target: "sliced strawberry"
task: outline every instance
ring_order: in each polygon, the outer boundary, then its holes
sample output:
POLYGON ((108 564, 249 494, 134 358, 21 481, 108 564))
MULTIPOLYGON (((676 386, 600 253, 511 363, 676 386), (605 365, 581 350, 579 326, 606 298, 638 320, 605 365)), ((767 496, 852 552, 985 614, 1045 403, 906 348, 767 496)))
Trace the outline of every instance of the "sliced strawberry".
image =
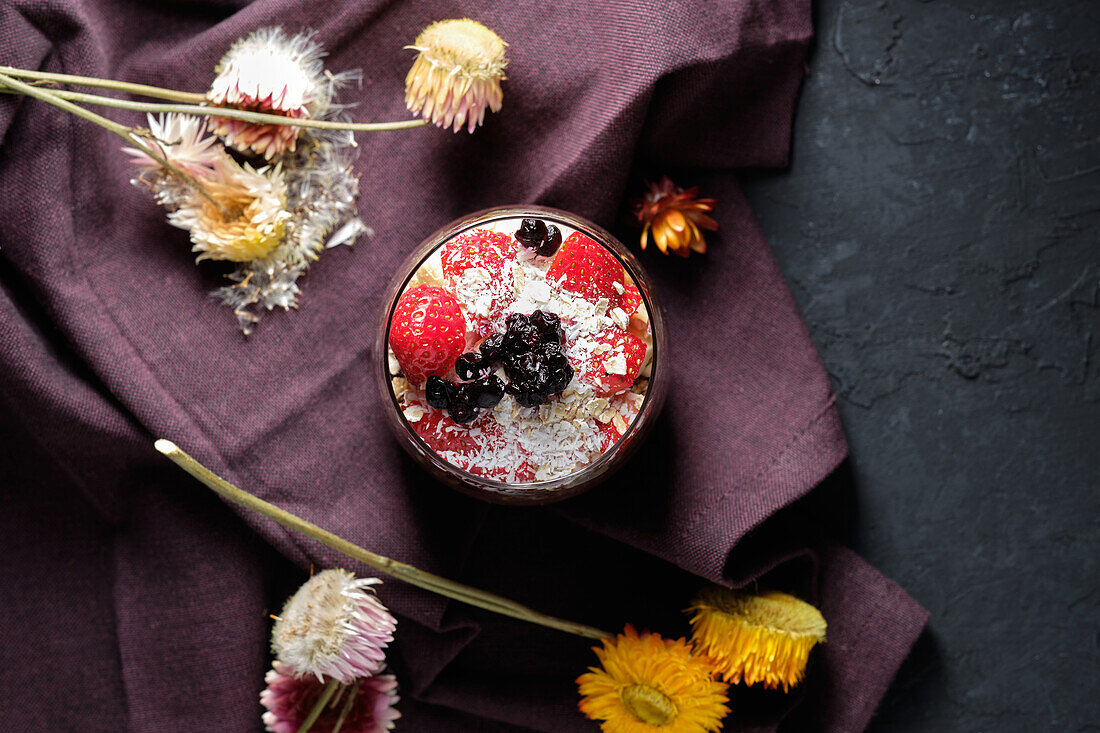
MULTIPOLYGON (((512 483, 521 483, 532 482, 536 480, 535 471, 527 459, 523 459, 518 464, 514 464, 486 467, 475 465, 460 465, 464 469, 474 474, 501 481, 512 483)), ((461 459, 455 464, 464 463, 461 459)))
MULTIPOLYGON (((430 448, 438 453, 449 452, 464 456, 471 456, 477 453, 481 448, 481 441, 471 436, 471 426, 456 423, 442 411, 430 410, 423 418, 411 424, 415 432, 427 443, 430 448)), ((485 433, 480 430, 474 435, 481 436, 485 433)))
POLYGON ((646 343, 636 335, 615 327, 610 327, 596 334, 592 340, 597 344, 579 370, 578 379, 592 386, 596 395, 607 396, 627 391, 633 385, 639 373, 646 354, 646 343))
POLYGON ((562 288, 579 295, 592 302, 598 302, 602 297, 613 303, 619 299, 619 291, 615 283, 623 287, 624 271, 622 266, 606 248, 590 238, 578 232, 574 232, 562 244, 547 272, 547 280, 562 281, 562 288))
POLYGON ((441 260, 443 272, 449 283, 456 283, 467 269, 478 267, 485 269, 495 278, 499 278, 503 275, 507 263, 514 259, 519 248, 512 236, 502 232, 480 229, 476 229, 458 236, 443 247, 441 254, 441 260))
POLYGON ((455 360, 463 351, 466 341, 466 324, 457 299, 441 287, 422 285, 402 293, 395 309, 390 331, 390 345, 406 377, 412 382, 421 383, 430 375, 442 375, 453 366, 455 360))
POLYGON ((605 452, 615 444, 622 436, 617 427, 611 422, 605 424, 597 422, 597 432, 601 434, 602 440, 601 451, 605 452))
POLYGON ((619 295, 617 301, 612 301, 612 307, 619 307, 628 317, 634 314, 642 304, 643 301, 638 288, 632 285, 625 285, 623 293, 619 295))
POLYGON ((518 251, 518 245, 511 235, 488 230, 476 229, 460 236, 445 245, 441 253, 441 263, 445 279, 465 309, 471 330, 484 337, 492 332, 492 321, 500 317, 504 311, 515 299, 514 281, 511 265, 518 251), (467 273, 477 268, 484 272, 467 273))
POLYGON ((411 424, 414 430, 428 445, 431 449, 441 454, 446 453, 446 459, 454 465, 473 474, 504 481, 517 482, 535 481, 535 471, 527 459, 523 458, 516 463, 494 466, 486 466, 475 460, 479 453, 501 451, 506 448, 503 441, 510 440, 504 436, 498 425, 490 420, 480 420, 467 425, 457 424, 442 411, 430 410, 422 419, 411 424))

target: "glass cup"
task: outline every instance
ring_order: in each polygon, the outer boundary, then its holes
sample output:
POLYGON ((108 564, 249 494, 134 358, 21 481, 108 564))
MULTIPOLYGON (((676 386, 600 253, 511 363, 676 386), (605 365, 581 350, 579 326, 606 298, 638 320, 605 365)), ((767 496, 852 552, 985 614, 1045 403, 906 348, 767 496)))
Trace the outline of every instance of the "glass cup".
POLYGON ((635 257, 607 231, 584 219, 561 210, 532 205, 517 205, 489 209, 471 214, 446 225, 423 241, 398 269, 385 294, 375 342, 375 366, 385 417, 403 449, 433 476, 464 493, 489 502, 514 505, 551 503, 577 495, 595 486, 623 465, 636 450, 658 416, 667 392, 667 349, 663 318, 649 278, 635 257), (636 416, 618 440, 589 462, 573 472, 546 480, 511 483, 476 474, 450 462, 430 447, 411 426, 401 407, 394 386, 394 376, 389 341, 390 327, 399 298, 430 257, 451 239, 467 231, 512 219, 518 223, 521 218, 531 218, 577 231, 601 244, 621 264, 638 289, 648 316, 652 351, 648 386, 636 416))

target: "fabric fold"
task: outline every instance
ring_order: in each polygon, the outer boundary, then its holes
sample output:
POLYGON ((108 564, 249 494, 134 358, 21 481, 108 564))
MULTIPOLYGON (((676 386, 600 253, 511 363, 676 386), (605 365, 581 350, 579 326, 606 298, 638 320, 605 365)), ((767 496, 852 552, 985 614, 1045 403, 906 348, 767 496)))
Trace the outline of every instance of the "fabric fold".
MULTIPOLYGON (((329 250, 304 280, 300 310, 269 313, 247 340, 209 292, 224 282, 221 265, 195 265, 186 233, 170 228, 147 192, 128 184, 133 174, 115 136, 37 102, 1 95, 0 366, 0 403, 17 495, 0 542, 25 564, 3 578, 23 585, 44 572, 78 590, 59 598, 36 591, 18 598, 5 627, 25 630, 0 655, 0 714, 11 730, 62 728, 158 730, 260 725, 255 697, 262 685, 268 618, 311 567, 339 565, 374 574, 268 521, 223 504, 152 450, 153 437, 167 437, 239 486, 373 551, 505 595, 546 612, 617 631, 627 621, 672 633, 684 627, 680 607, 703 581, 748 582, 757 570, 729 571, 738 545, 831 472, 846 452, 828 378, 730 168, 784 163, 811 28, 808 2, 752 0, 705 8, 690 2, 616 0, 597 7, 568 1, 538 9, 492 0, 476 12, 511 44, 504 108, 472 136, 427 129, 362 136, 360 215, 376 232, 353 247, 329 250), (675 383, 665 412, 641 455, 603 487, 560 507, 519 510, 485 506, 437 484, 404 456, 384 426, 374 382, 374 330, 383 286, 408 251, 448 220, 488 206, 531 200, 589 216, 631 241, 636 231, 618 227, 636 178, 664 172, 719 199, 720 229, 705 256, 685 260, 644 253, 668 317, 675 383), (55 705, 66 685, 99 706, 85 710, 55 705), (53 649, 35 677, 14 662, 53 649), (202 690, 202 710, 188 709, 188 689, 202 690)), ((295 0, 120 7, 92 0, 16 1, 0 9, 0 62, 202 91, 217 60, 235 38, 265 23, 317 30, 330 69, 365 68, 364 86, 346 93, 357 120, 406 119, 401 83, 411 55, 401 47, 443 11, 427 2, 337 2, 323 8, 295 0)), ((575 709, 574 679, 592 659, 589 642, 482 612, 393 581, 380 594, 402 622, 390 656, 416 720, 497 721, 486 726, 561 731, 591 728, 575 709)), ((796 701, 840 731, 862 726, 924 618, 915 602, 844 551, 822 553, 820 579, 809 564, 787 562, 815 554, 809 542, 759 564, 798 568, 793 581, 817 590, 840 643, 827 647, 816 674, 850 706, 806 694, 755 714, 774 729, 796 701)), ((107 116, 140 126, 142 115, 115 110, 107 116)))

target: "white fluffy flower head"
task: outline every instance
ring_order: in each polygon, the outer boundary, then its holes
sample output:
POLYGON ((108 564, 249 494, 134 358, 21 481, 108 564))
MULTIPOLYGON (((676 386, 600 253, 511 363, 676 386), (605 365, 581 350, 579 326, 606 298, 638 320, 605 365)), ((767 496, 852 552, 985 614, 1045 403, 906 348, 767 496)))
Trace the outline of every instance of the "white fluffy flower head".
POLYGON ((278 659, 297 676, 314 675, 319 679, 326 677, 348 684, 357 678, 375 674, 384 667, 385 657, 383 650, 393 639, 396 621, 376 597, 371 586, 382 582, 376 578, 356 579, 352 573, 339 569, 330 569, 313 576, 289 599, 276 622, 272 634, 272 647, 278 659))
MULTIPOLYGON (((303 32, 289 38, 280 26, 259 29, 234 43, 215 69, 217 75, 206 95, 212 105, 280 115, 300 119, 316 117, 330 104, 335 77, 326 76, 322 61, 325 54, 320 45, 312 40, 313 32, 303 32)), ((291 126, 258 124, 224 118, 213 117, 210 123, 212 131, 226 138, 227 144, 247 153, 249 149, 270 159, 285 150, 294 150, 300 129, 291 126)))

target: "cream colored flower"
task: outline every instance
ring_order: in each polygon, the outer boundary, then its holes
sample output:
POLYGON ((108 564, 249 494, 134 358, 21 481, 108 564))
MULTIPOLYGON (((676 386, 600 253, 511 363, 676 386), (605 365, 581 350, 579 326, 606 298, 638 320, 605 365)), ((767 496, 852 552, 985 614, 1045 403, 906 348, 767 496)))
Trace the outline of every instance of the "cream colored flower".
MULTIPOLYGON (((311 39, 312 33, 301 33, 289 38, 280 26, 260 29, 234 43, 216 67, 217 76, 207 94, 207 99, 216 106, 273 114, 299 119, 316 118, 328 105, 332 96, 332 79, 325 75, 322 60, 324 53, 320 45, 311 39)), ((269 159, 285 150, 295 150, 300 128, 285 125, 261 124, 211 116, 210 127, 216 134, 224 137, 227 144, 243 152, 251 150, 269 159)))
POLYGON ((357 579, 349 570, 327 569, 310 578, 287 602, 276 622, 272 634, 272 647, 278 659, 297 677, 314 676, 319 680, 329 677, 346 684, 378 673, 386 663, 384 650, 392 640, 397 622, 375 595, 371 586, 382 582, 376 578, 357 579))
POLYGON ((172 225, 189 231, 193 245, 192 251, 199 253, 197 261, 208 259, 244 262, 264 257, 280 243, 291 215, 286 209, 287 188, 280 166, 268 167, 257 170, 246 164, 242 166, 227 157, 218 163, 213 176, 202 181, 204 189, 217 204, 195 191, 190 191, 180 207, 167 216, 172 225))
POLYGON ((423 30, 409 48, 420 52, 406 78, 406 105, 410 111, 443 128, 450 127, 456 132, 465 125, 470 133, 483 122, 486 107, 497 113, 502 107, 501 81, 505 79, 504 70, 507 64, 505 53, 506 43, 494 32, 478 22, 468 19, 452 19, 433 23, 423 30))

